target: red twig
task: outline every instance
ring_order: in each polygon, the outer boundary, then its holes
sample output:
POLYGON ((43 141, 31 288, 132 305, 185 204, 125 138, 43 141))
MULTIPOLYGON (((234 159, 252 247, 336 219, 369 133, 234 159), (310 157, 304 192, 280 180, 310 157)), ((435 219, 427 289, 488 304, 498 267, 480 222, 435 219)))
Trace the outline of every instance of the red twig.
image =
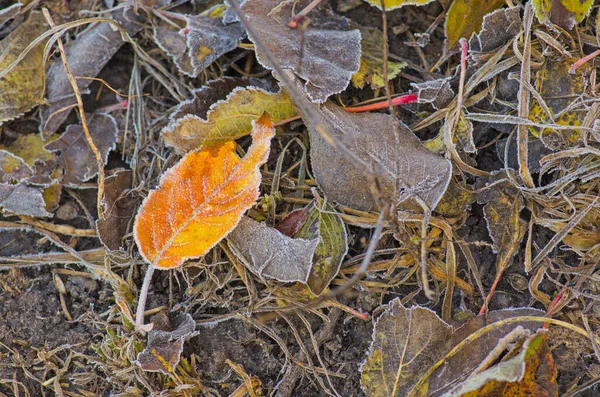
MULTIPOLYGON (((383 109, 389 108, 390 104, 386 99, 385 101, 356 107, 345 107, 344 110, 351 113, 364 112, 383 109)), ((395 106, 413 103, 417 102, 418 97, 417 94, 412 93, 393 98, 390 105, 395 106)))
POLYGON ((600 49, 599 49, 588 55, 583 57, 573 64, 569 70, 569 73, 575 73, 577 69, 587 62, 588 61, 599 55, 600 55, 600 49))
POLYGON ((288 26, 294 29, 298 26, 299 22, 303 20, 306 16, 309 13, 323 0, 313 0, 312 2, 301 11, 293 17, 292 17, 288 23, 288 26))

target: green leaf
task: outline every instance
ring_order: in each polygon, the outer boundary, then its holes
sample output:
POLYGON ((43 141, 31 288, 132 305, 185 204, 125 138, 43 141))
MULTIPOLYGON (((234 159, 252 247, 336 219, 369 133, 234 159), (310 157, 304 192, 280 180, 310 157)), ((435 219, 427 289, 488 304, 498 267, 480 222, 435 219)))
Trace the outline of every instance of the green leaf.
POLYGON ((444 53, 447 54, 455 48, 461 38, 469 39, 472 34, 478 32, 481 28, 484 16, 493 11, 502 7, 505 2, 502 0, 455 0, 449 8, 446 20, 445 30, 447 39, 445 44, 444 53))

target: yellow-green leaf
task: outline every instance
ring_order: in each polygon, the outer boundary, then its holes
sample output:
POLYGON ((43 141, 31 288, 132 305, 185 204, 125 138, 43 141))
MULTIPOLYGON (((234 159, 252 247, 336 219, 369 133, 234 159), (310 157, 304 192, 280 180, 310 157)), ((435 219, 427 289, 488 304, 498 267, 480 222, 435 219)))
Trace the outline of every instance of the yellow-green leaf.
POLYGON ((554 24, 569 30, 573 28, 576 23, 582 22, 585 17, 590 13, 593 4, 593 0, 532 0, 532 4, 536 15, 540 22, 546 24, 554 24))
MULTIPOLYGON (((35 47, 9 72, 0 80, 0 124, 20 116, 42 102, 45 84, 44 57, 44 42, 35 47)), ((47 29, 41 13, 36 11, 31 14, 29 18, 0 42, 0 71, 3 71, 16 60, 23 50, 33 41, 47 29)))
MULTIPOLYGON (((352 82, 355 87, 362 88, 369 82, 373 89, 384 87, 384 75, 383 71, 384 67, 383 55, 384 55, 383 49, 385 45, 382 32, 374 28, 361 27, 361 45, 362 51, 359 70, 352 76, 352 82)), ((394 62, 388 60, 388 80, 395 78, 406 65, 406 62, 394 62)))
POLYGON ((252 121, 257 120, 265 111, 269 114, 273 123, 287 119, 296 115, 296 111, 288 95, 283 91, 272 93, 254 87, 234 89, 224 101, 219 101, 210 107, 206 120, 192 114, 188 114, 172 122, 163 132, 163 136, 167 144, 173 146, 180 153, 184 153, 207 146, 217 145, 250 134, 252 127, 252 121))
MULTIPOLYGON (((383 4, 386 10, 391 10, 396 9, 402 7, 406 5, 424 5, 429 3, 434 0, 383 0, 383 4)), ((382 0, 364 0, 372 5, 382 10, 382 0)))
POLYGON ((480 31, 484 16, 493 11, 502 7, 504 0, 455 0, 450 7, 446 19, 445 31, 447 39, 445 45, 444 52, 447 53, 455 48, 461 38, 469 39, 472 34, 480 31))

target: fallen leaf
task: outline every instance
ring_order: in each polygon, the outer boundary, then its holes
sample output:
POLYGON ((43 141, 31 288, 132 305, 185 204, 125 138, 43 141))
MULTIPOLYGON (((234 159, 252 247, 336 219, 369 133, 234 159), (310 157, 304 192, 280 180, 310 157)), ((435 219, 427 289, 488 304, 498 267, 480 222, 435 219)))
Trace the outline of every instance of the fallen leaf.
POLYGON ((31 172, 26 181, 39 185, 47 186, 52 184, 58 176, 55 172, 57 161, 57 157, 54 152, 46 150, 44 146, 50 142, 54 141, 57 137, 52 137, 44 141, 39 134, 33 133, 20 136, 14 141, 9 144, 0 146, 4 150, 9 152, 21 159, 22 162, 30 168, 31 172))
MULTIPOLYGON (((575 73, 570 73, 569 69, 576 59, 570 58, 569 59, 557 60, 547 59, 543 67, 537 74, 536 85, 539 93, 545 104, 540 103, 536 98, 532 100, 529 112, 529 119, 536 122, 546 124, 556 124, 564 126, 581 126, 588 112, 584 105, 577 106, 577 102, 581 100, 581 96, 585 93, 587 76, 592 68, 587 64, 577 69, 575 73), (577 109, 569 110, 576 106, 577 109)), ((572 148, 574 144, 581 142, 583 138, 583 132, 579 130, 556 130, 549 128, 543 129, 540 137, 540 129, 531 126, 530 130, 534 135, 539 136, 543 144, 551 150, 572 148)))
MULTIPOLYGON (((136 363, 145 371, 154 372, 161 372, 167 375, 171 375, 175 373, 175 368, 179 364, 184 342, 195 335, 196 323, 190 314, 184 314, 175 319, 174 322, 176 324, 175 329, 171 331, 154 329, 149 331, 148 336, 148 342, 143 351, 138 354, 136 363)), ((155 321, 155 325, 159 322, 155 321)))
MULTIPOLYGON (((108 62, 124 43, 120 32, 110 23, 99 23, 80 33, 70 46, 66 48, 66 56, 71 72, 74 76, 89 77, 96 77, 108 62)), ((77 103, 73 93, 73 89, 66 75, 62 62, 58 60, 50 65, 47 79, 48 83, 46 95, 49 106, 41 108, 42 121, 40 125, 40 130, 44 136, 49 136, 56 132, 69 115, 70 111, 56 112, 73 105, 77 103)), ((141 17, 137 16, 131 7, 117 10, 110 14, 113 20, 132 36, 142 29, 141 17)), ((82 93, 91 84, 92 80, 79 78, 76 85, 82 93)))
POLYGON ((435 79, 421 83, 411 83, 417 92, 418 99, 418 103, 431 103, 433 107, 437 110, 445 108, 454 99, 455 94, 451 87, 450 82, 451 78, 435 79))
POLYGON ((283 91, 272 93, 254 87, 240 88, 233 89, 225 100, 216 102, 211 105, 204 119, 194 114, 188 114, 172 120, 169 126, 162 130, 162 134, 167 144, 176 148, 179 153, 184 153, 207 146, 215 145, 236 139, 249 134, 252 129, 252 122, 257 119, 266 111, 274 123, 295 116, 296 111, 287 94, 283 91))
MULTIPOLYGON (((9 72, 0 79, 0 124, 20 116, 42 102, 45 82, 44 59, 44 41, 36 46, 9 72)), ((7 67, 13 63, 25 48, 39 36, 46 31, 47 26, 41 12, 33 11, 27 20, 21 24, 5 38, 0 43, 0 70, 4 71, 7 67)))
POLYGON ((313 256, 319 242, 318 238, 310 240, 299 238, 292 238, 284 235, 276 229, 244 216, 237 227, 229 234, 228 238, 231 247, 236 254, 250 269, 260 276, 274 279, 281 282, 299 282, 306 283, 313 265, 313 256))
POLYGON ((131 221, 139 204, 138 196, 131 192, 133 177, 133 173, 131 170, 119 169, 105 178, 104 193, 102 204, 105 210, 102 217, 96 221, 96 224, 100 240, 110 251, 117 251, 123 249, 123 237, 130 233, 131 221))
POLYGON ((459 113, 457 123, 453 133, 454 144, 458 152, 472 153, 476 153, 477 151, 475 144, 473 140, 473 125, 471 121, 466 118, 464 112, 461 110, 459 113))
POLYGON ((45 202, 42 193, 43 188, 39 187, 30 186, 24 183, 13 184, 7 183, 0 183, 0 205, 4 211, 8 212, 15 215, 25 215, 35 217, 52 217, 52 214, 46 211, 45 206, 45 202))
POLYGON ((448 10, 446 18, 445 28, 446 40, 443 53, 447 54, 454 50, 461 38, 469 39, 473 33, 477 33, 481 28, 483 22, 484 16, 502 7, 506 3, 502 0, 454 0, 448 10))
POLYGON ((450 218, 459 217, 466 213, 468 209, 475 200, 475 194, 469 189, 451 180, 446 191, 442 197, 436 208, 436 212, 450 218))
POLYGON ((292 211, 287 215, 278 223, 273 227, 288 237, 292 237, 302 228, 308 217, 308 209, 309 208, 305 207, 300 209, 292 211))
MULTIPOLYGON (((51 151, 60 151, 57 162, 64 170, 63 183, 67 185, 76 186, 87 181, 97 175, 98 171, 96 159, 92 150, 87 140, 82 125, 69 125, 61 136, 57 139, 47 144, 44 148, 51 151)), ((91 136, 105 164, 109 153, 109 152, 115 148, 117 139, 118 129, 117 122, 112 116, 105 114, 95 114, 88 118, 88 128, 91 136)))
POLYGON ((360 368, 361 376, 361 386, 368 397, 406 396, 426 371, 448 351, 450 347, 448 343, 452 333, 452 327, 444 322, 431 310, 421 307, 413 307, 408 309, 402 306, 401 301, 397 298, 387 305, 385 310, 377 320, 367 358, 360 368))
MULTIPOLYGON (((294 75, 300 88, 304 90, 312 101, 318 103, 325 102, 329 96, 342 92, 348 85, 352 76, 359 70, 361 51, 361 35, 358 29, 351 30, 346 19, 335 15, 328 9, 322 7, 312 14, 309 26, 300 30, 290 28, 287 24, 295 9, 301 9, 309 3, 305 0, 296 3, 276 0, 246 0, 241 7, 247 17, 247 21, 252 30, 249 39, 254 40, 253 34, 264 44, 282 69, 294 75)), ((257 60, 266 68, 273 71, 273 66, 268 62, 261 49, 256 47, 257 60)))
POLYGON ((4 150, 0 150, 0 182, 18 182, 30 178, 34 171, 24 162, 24 160, 8 151, 4 150))
POLYGON ((479 34, 472 35, 469 42, 471 51, 488 53, 499 48, 518 35, 521 31, 522 23, 520 15, 521 7, 513 7, 509 8, 496 10, 484 16, 479 34))
POLYGON ((555 24, 565 29, 572 30, 576 23, 582 22, 584 18, 590 14, 594 1, 592 0, 532 0, 533 7, 536 15, 539 21, 547 25, 555 24))
POLYGON ((173 167, 164 174, 157 190, 151 191, 138 212, 134 227, 134 238, 144 259, 149 263, 161 269, 168 269, 180 266, 186 259, 195 258, 203 255, 230 232, 238 223, 247 209, 251 207, 257 198, 261 177, 259 167, 266 162, 274 129, 268 115, 266 114, 253 124, 253 141, 244 158, 240 159, 235 152, 236 145, 232 141, 216 146, 208 147, 188 153, 173 167))
POLYGON ((294 237, 309 240, 318 239, 318 243, 312 259, 312 268, 307 282, 308 286, 314 294, 319 295, 326 289, 331 281, 338 273, 345 255, 348 249, 348 241, 346 229, 344 223, 331 204, 327 203, 322 200, 315 200, 306 207, 307 214, 307 218, 300 230, 295 233, 294 237))
POLYGON ((329 102, 317 110, 332 137, 341 141, 348 148, 369 165, 369 169, 362 168, 350 161, 344 153, 330 145, 316 130, 310 118, 305 120, 309 130, 311 163, 314 175, 319 186, 329 199, 352 208, 367 210, 374 208, 375 204, 367 177, 368 172, 374 173, 380 178, 379 189, 383 197, 396 200, 395 205, 415 205, 413 196, 417 196, 432 209, 436 209, 437 204, 443 195, 450 180, 452 169, 450 162, 445 158, 426 149, 418 139, 402 122, 398 121, 398 143, 395 139, 393 118, 389 115, 373 113, 349 113, 329 102), (394 195, 397 179, 401 184, 401 191, 394 195))
MULTIPOLYGON (((384 68, 384 64, 383 60, 385 43, 383 39, 383 33, 379 30, 375 28, 360 27, 362 52, 360 60, 360 68, 352 77, 352 82, 355 87, 362 88, 368 83, 374 89, 383 87, 385 83, 383 74, 384 68)), ((388 60, 387 74, 388 80, 394 79, 407 64, 406 62, 394 62, 388 60)))
POLYGON ((154 38, 159 47, 169 55, 181 72, 191 77, 195 77, 207 67, 224 54, 236 48, 245 35, 244 31, 238 23, 224 24, 221 17, 225 6, 219 5, 198 15, 190 15, 178 14, 177 20, 184 20, 186 25, 182 28, 177 28, 165 22, 154 27, 154 38))
MULTIPOLYGON (((396 9, 402 7, 406 5, 424 5, 429 3, 434 0, 384 0, 383 3, 387 11, 396 9)), ((382 10, 382 0, 365 0, 370 4, 382 10)))

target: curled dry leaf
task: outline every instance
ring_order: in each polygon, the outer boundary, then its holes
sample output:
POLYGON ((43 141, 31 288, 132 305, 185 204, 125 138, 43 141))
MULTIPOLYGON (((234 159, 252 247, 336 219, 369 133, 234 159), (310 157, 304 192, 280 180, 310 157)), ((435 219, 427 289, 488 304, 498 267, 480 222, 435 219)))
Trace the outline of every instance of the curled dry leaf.
MULTIPOLYGON (((307 1, 300 1, 297 5, 294 1, 264 0, 246 0, 241 7, 252 30, 249 38, 254 41, 254 34, 262 41, 282 69, 294 75, 298 84, 308 95, 313 102, 321 103, 326 101, 329 96, 339 93, 347 87, 352 76, 359 70, 361 51, 361 34, 357 29, 350 30, 348 22, 345 18, 333 15, 328 9, 323 8, 311 15, 311 23, 301 31, 289 27, 287 23, 293 15, 293 10, 307 6, 307 1)), ((268 69, 273 70, 260 48, 256 48, 257 60, 268 69)))
POLYGON ((318 132, 310 119, 305 120, 309 130, 311 163, 316 181, 329 199, 350 207, 362 210, 369 210, 375 207, 375 202, 370 189, 367 173, 375 174, 379 179, 380 194, 387 199, 395 199, 395 205, 414 206, 414 195, 423 201, 429 208, 434 209, 444 193, 451 177, 452 167, 447 159, 428 150, 404 124, 398 121, 397 142, 394 133, 395 128, 392 116, 374 113, 354 114, 346 112, 338 106, 328 103, 317 110, 332 137, 340 140, 348 148, 369 165, 369 169, 360 168, 339 150, 331 146, 318 132), (401 191, 395 193, 396 181, 400 182, 401 191))
MULTIPOLYGON (((0 79, 0 124, 13 119, 23 114, 42 102, 45 82, 44 59, 44 42, 41 42, 30 51, 13 69, 0 79)), ((18 57, 25 48, 39 36, 46 31, 47 26, 41 12, 35 11, 30 14, 29 18, 0 42, 0 71, 6 70, 18 57)))
POLYGON ((193 337, 195 333, 196 323, 190 314, 184 314, 175 319, 174 322, 176 324, 175 329, 170 331, 154 329, 148 332, 148 342, 143 351, 138 354, 136 363, 145 371, 154 372, 161 372, 167 375, 171 375, 175 373, 175 368, 179 363, 185 340, 193 337))
MULTIPOLYGON (((66 54, 70 69, 73 76, 90 77, 95 77, 108 62, 124 43, 120 31, 108 23, 99 23, 88 29, 84 30, 66 50, 66 54)), ((48 71, 48 84, 46 96, 50 106, 41 109, 42 121, 40 125, 40 130, 46 137, 56 132, 69 115, 69 111, 56 112, 62 109, 76 104, 76 99, 73 93, 73 89, 66 75, 62 62, 58 60, 51 65, 48 71)), ((112 19, 117 23, 131 36, 135 35, 143 27, 141 18, 130 8, 123 8, 115 11, 111 14, 112 19)), ((81 93, 91 84, 92 80, 79 78, 76 83, 81 93)))
MULTIPOLYGON (((360 60, 360 68, 352 77, 352 82, 355 87, 362 88, 368 83, 374 89, 384 87, 384 64, 383 60, 385 43, 381 31, 375 28, 360 27, 361 37, 361 46, 362 52, 360 60)), ((406 62, 396 62, 388 60, 388 65, 387 72, 388 80, 394 79, 407 64, 406 62)))
POLYGON ((162 23, 154 28, 154 38, 156 42, 173 60, 181 72, 191 77, 195 77, 207 67, 224 54, 236 48, 245 35, 244 31, 238 23, 224 24, 221 17, 225 6, 220 5, 213 8, 199 15, 193 15, 173 14, 179 16, 175 19, 185 21, 185 28, 175 28, 172 24, 162 23))
POLYGON ((590 14, 594 1, 592 0, 533 0, 532 2, 535 13, 540 22, 549 25, 554 24, 570 31, 577 23, 582 22, 585 17, 590 14))
POLYGON ((313 256, 319 242, 318 237, 311 240, 288 237, 274 228, 269 227, 263 223, 257 222, 250 218, 244 216, 239 224, 230 234, 228 238, 231 247, 238 257, 254 272, 260 276, 274 279, 281 282, 299 282, 306 283, 313 265, 313 256))
POLYGON ((180 266, 186 259, 195 258, 203 255, 230 232, 238 223, 247 209, 251 207, 257 198, 261 178, 260 167, 267 160, 274 129, 267 113, 254 124, 252 135, 253 141, 244 158, 240 159, 236 153, 234 141, 190 152, 173 167, 164 174, 157 190, 151 191, 138 212, 134 227, 134 236, 140 252, 146 261, 160 269, 170 269, 180 266))
MULTIPOLYGON (((57 139, 47 144, 44 149, 55 151, 60 151, 58 158, 58 162, 64 170, 63 183, 67 185, 76 186, 91 179, 98 174, 98 169, 96 160, 93 152, 87 140, 82 125, 69 125, 61 136, 57 139)), ((106 164, 109 152, 115 148, 117 139, 118 129, 117 122, 112 116, 105 114, 95 114, 88 119, 88 128, 91 136, 103 160, 106 164)))
MULTIPOLYGON (((266 111, 274 123, 295 116, 296 111, 287 94, 283 91, 276 93, 271 93, 255 87, 244 88, 240 87, 233 90, 224 100, 213 103, 210 107, 204 119, 195 114, 188 114, 172 119, 170 124, 162 132, 165 142, 169 145, 175 147, 179 153, 184 153, 207 146, 216 145, 239 138, 248 134, 252 131, 252 122, 257 119, 266 111)), ((194 105, 188 104, 189 108, 194 105)), ((181 111, 176 113, 182 115, 181 111)))
POLYGON ((483 22, 484 16, 504 6, 504 0, 454 0, 448 11, 445 26, 446 40, 444 49, 444 53, 447 54, 454 50, 461 38, 469 39, 473 33, 477 33, 481 28, 483 22))

